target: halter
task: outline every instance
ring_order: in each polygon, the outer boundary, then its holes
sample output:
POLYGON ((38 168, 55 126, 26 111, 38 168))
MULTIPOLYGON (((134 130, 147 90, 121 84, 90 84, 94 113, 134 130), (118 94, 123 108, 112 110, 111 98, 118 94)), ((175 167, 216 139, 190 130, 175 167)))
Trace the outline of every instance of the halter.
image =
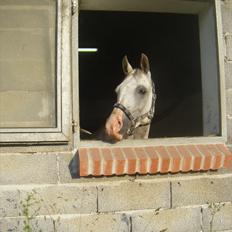
POLYGON ((136 118, 134 118, 130 111, 123 105, 120 103, 115 103, 113 107, 116 108, 118 108, 123 111, 126 116, 127 116, 131 123, 131 125, 128 129, 126 134, 129 136, 133 135, 136 128, 143 126, 146 126, 150 124, 155 112, 155 102, 157 97, 155 91, 155 85, 153 81, 152 82, 152 104, 150 110, 146 113, 136 118))

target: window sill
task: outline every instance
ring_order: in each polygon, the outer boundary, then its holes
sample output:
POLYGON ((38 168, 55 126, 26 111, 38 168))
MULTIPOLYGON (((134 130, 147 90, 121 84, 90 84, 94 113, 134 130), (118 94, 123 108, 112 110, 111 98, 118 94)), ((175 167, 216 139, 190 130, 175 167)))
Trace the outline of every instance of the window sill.
POLYGON ((110 176, 114 175, 118 176, 128 174, 128 175, 139 174, 173 173, 183 172, 217 170, 221 168, 229 168, 232 163, 232 152, 228 149, 224 143, 215 143, 213 144, 194 144, 172 145, 154 145, 131 147, 132 146, 124 147, 80 147, 78 154, 80 176, 84 177, 91 176, 110 176))

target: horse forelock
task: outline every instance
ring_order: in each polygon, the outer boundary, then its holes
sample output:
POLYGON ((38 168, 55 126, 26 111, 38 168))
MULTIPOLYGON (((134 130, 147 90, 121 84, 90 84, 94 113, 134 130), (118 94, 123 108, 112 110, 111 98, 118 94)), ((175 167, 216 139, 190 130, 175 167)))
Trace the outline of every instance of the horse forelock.
POLYGON ((134 74, 134 76, 141 76, 146 74, 142 71, 142 70, 138 68, 139 69, 135 69, 134 74))
POLYGON ((117 86, 115 90, 116 92, 116 94, 119 90, 119 89, 128 85, 132 85, 131 84, 133 81, 135 84, 135 86, 137 82, 137 84, 142 81, 144 83, 148 82, 147 83, 146 87, 150 87, 148 86, 151 85, 150 80, 150 72, 148 73, 146 73, 142 70, 138 68, 139 69, 134 69, 130 74, 126 76, 124 80, 117 86), (134 82, 135 80, 136 82, 134 82))

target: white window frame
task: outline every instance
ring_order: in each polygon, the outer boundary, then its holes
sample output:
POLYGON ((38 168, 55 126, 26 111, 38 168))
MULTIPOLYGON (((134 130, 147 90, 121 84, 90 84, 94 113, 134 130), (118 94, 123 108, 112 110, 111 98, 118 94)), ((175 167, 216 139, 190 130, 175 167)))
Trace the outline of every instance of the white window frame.
POLYGON ((56 128, 20 128, 0 129, 0 145, 15 144, 36 144, 34 145, 43 144, 49 144, 47 143, 56 144, 70 143, 72 136, 72 119, 71 78, 71 33, 71 0, 57 0, 57 44, 56 48, 57 54, 57 61, 56 68, 57 66, 56 84, 56 100, 57 104, 56 109, 56 120, 57 118, 56 128))
MULTIPOLYGON (((216 35, 214 39, 215 44, 214 48, 214 52, 216 52, 216 57, 214 61, 217 64, 214 70, 216 73, 214 77, 215 78, 219 77, 219 82, 216 87, 219 95, 219 115, 221 135, 217 136, 182 137, 174 138, 150 138, 146 140, 124 140, 115 144, 109 144, 99 141, 80 141, 79 123, 77 123, 77 127, 75 143, 75 148, 84 147, 120 147, 137 146, 181 144, 222 143, 227 143, 226 109, 225 86, 224 62, 223 41, 221 14, 221 3, 217 0, 213 0, 206 2, 194 0, 152 0, 101 0, 74 0, 73 32, 73 59, 73 75, 75 86, 75 99, 74 97, 76 115, 74 115, 75 121, 79 122, 79 89, 78 82, 79 84, 78 63, 78 54, 77 50, 78 46, 78 24, 79 10, 91 10, 126 11, 158 12, 168 13, 172 13, 195 14, 199 16, 200 41, 206 48, 206 52, 210 54, 211 50, 207 50, 207 45, 205 39, 207 27, 206 23, 210 23, 210 27, 215 27, 216 35)), ((217 95, 213 96, 211 92, 209 99, 203 99, 203 105, 214 101, 218 101, 217 95)), ((202 75, 208 75, 207 70, 209 67, 214 68, 208 64, 202 69, 202 75)), ((204 57, 201 49, 201 65, 205 65, 207 57, 204 57)), ((203 124, 206 124, 207 117, 208 112, 204 112, 203 108, 203 124)), ((207 134, 207 125, 202 133, 207 134)))

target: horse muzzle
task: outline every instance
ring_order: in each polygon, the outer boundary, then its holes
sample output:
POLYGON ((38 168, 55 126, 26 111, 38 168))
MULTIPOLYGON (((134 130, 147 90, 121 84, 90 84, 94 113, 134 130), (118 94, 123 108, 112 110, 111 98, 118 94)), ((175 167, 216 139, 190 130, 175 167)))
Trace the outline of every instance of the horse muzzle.
POLYGON ((105 131, 107 135, 108 136, 112 139, 116 141, 119 141, 123 139, 125 135, 129 125, 129 120, 122 110, 117 108, 114 108, 111 114, 107 120, 105 126, 105 131))

